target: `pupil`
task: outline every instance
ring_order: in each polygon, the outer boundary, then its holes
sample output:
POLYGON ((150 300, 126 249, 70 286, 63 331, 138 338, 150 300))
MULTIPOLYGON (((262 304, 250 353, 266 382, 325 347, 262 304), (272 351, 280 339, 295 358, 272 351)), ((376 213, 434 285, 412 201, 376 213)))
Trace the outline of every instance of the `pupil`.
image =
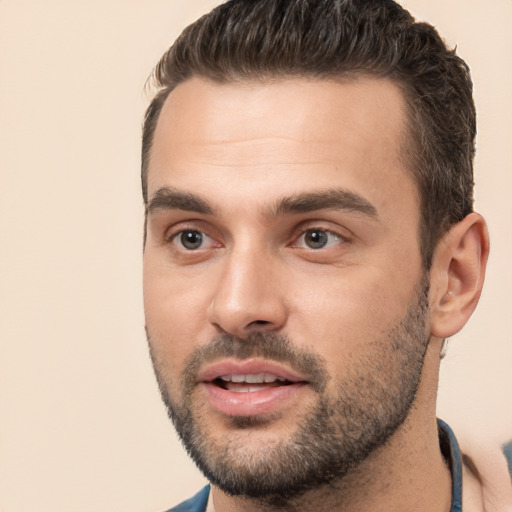
POLYGON ((328 237, 326 232, 322 231, 309 231, 305 237, 306 244, 311 248, 317 249, 325 246, 328 241, 328 237))
POLYGON ((186 231, 181 234, 181 242, 184 247, 191 250, 196 249, 200 247, 202 243, 202 236, 200 232, 194 231, 186 231))

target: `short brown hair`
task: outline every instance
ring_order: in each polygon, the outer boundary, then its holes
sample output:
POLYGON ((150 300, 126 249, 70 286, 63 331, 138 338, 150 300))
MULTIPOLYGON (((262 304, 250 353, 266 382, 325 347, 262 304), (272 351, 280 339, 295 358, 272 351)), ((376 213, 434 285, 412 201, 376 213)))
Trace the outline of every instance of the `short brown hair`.
POLYGON ((147 174, 153 137, 161 109, 168 95, 176 86, 192 77, 201 77, 218 82, 288 77, 334 78, 356 76, 362 74, 391 79, 402 89, 408 105, 409 128, 404 150, 420 192, 421 202, 420 240, 424 266, 430 268, 433 251, 439 239, 451 225, 463 219, 473 209, 473 166, 476 119, 469 69, 463 60, 447 47, 434 27, 426 23, 419 23, 405 10, 392 0, 230 0, 216 8, 186 28, 157 64, 153 76, 159 90, 146 111, 143 131, 142 154, 142 187, 145 205, 147 202, 147 174))

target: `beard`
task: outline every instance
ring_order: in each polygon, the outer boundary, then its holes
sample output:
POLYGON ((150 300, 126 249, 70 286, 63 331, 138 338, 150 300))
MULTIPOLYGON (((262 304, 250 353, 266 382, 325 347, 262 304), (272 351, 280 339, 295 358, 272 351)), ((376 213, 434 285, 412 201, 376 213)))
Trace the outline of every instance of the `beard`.
POLYGON ((350 363, 343 375, 329 377, 324 358, 311 351, 296 347, 287 337, 274 333, 255 332, 242 339, 225 334, 196 349, 186 363, 178 386, 171 386, 172 380, 148 333, 150 353, 162 398, 178 434, 190 456, 209 481, 229 495, 253 499, 266 506, 280 507, 309 491, 342 480, 344 476, 352 472, 376 450, 385 444, 406 419, 413 405, 419 384, 429 337, 426 332, 428 312, 428 281, 424 279, 404 317, 378 339, 370 340, 359 354, 342 354, 350 363), (258 437, 259 428, 271 433, 274 416, 226 417, 232 429, 230 434, 220 438, 213 436, 202 408, 197 406, 197 372, 203 365, 224 357, 242 360, 257 357, 287 364, 304 376, 315 395, 315 402, 293 426, 286 438, 266 443, 262 441, 256 450, 248 448, 247 433, 258 437), (334 391, 327 391, 327 385, 332 380, 334 391), (180 389, 172 397, 170 389, 180 389))

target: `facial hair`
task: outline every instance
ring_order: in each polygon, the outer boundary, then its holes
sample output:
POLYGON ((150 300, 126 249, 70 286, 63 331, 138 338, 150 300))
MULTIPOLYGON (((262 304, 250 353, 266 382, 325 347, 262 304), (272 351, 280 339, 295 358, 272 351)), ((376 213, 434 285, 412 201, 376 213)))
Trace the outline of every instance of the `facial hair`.
POLYGON ((378 448, 384 445, 406 419, 414 402, 420 379, 429 337, 425 331, 428 312, 428 281, 424 279, 404 317, 378 339, 369 341, 361 353, 353 356, 346 372, 336 377, 329 377, 324 359, 312 351, 296 347, 287 337, 276 333, 255 332, 242 339, 225 334, 196 349, 188 360, 180 377, 179 391, 171 397, 171 379, 148 332, 150 352, 161 395, 170 417, 188 453, 209 481, 229 495, 248 498, 273 506, 282 506, 308 491, 338 481, 356 468, 378 448), (219 439, 211 434, 208 423, 195 403, 197 374, 201 366, 222 358, 246 359, 258 357, 286 364, 303 375, 316 394, 316 401, 285 439, 261 447, 257 452, 248 450, 246 436, 237 436, 237 431, 271 425, 273 418, 245 417, 229 418, 233 434, 219 439), (327 392, 327 384, 333 378, 336 390, 327 392))

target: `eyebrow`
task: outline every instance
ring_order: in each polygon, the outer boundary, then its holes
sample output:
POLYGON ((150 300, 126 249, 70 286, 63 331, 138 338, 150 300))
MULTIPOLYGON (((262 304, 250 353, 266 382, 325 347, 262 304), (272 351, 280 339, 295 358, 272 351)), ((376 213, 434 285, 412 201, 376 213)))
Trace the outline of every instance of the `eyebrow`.
POLYGON ((351 212, 358 212, 372 218, 378 218, 378 213, 376 207, 366 199, 359 194, 343 189, 330 189, 323 191, 299 194, 288 197, 278 201, 269 213, 273 216, 289 213, 305 213, 325 209, 343 210, 351 212))
POLYGON ((147 212, 152 212, 156 210, 181 210, 193 212, 200 214, 210 215, 214 213, 214 210, 208 201, 193 194, 189 193, 185 193, 169 187, 163 187, 158 189, 152 197, 147 207, 147 212))
MULTIPOLYGON (((374 205, 359 194, 339 188, 298 194, 283 198, 279 200, 266 211, 271 218, 290 213, 305 213, 325 209, 341 210, 361 213, 372 218, 378 218, 378 212, 374 205)), ((207 200, 196 195, 184 192, 168 187, 162 187, 155 192, 146 208, 149 213, 158 210, 180 210, 194 212, 200 214, 211 215, 215 214, 215 210, 207 200)))

